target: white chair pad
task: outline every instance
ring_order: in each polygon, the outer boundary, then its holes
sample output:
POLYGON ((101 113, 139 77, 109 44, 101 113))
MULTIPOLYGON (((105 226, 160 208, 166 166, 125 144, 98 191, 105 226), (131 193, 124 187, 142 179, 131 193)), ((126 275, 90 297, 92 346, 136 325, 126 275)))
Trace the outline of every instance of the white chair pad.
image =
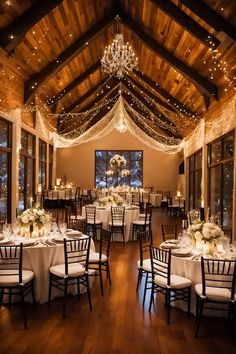
MULTIPOLYGON (((188 287, 192 285, 192 281, 186 278, 176 275, 171 275, 170 278, 170 288, 176 289, 180 289, 188 287)), ((159 275, 156 275, 154 279, 155 284, 156 284, 162 287, 167 287, 167 279, 159 275)))
MULTIPOLYGON (((147 259, 143 260, 143 262, 142 269, 147 272, 152 272, 151 261, 150 259, 147 259)), ((141 268, 140 263, 140 259, 137 263, 137 268, 139 269, 141 268)))
MULTIPOLYGON (((3 286, 10 287, 14 287, 19 285, 19 276, 17 275, 1 276, 1 270, 0 273, 0 286, 3 287, 3 286)), ((28 270, 22 270, 22 282, 23 284, 27 284, 29 282, 34 278, 34 274, 32 271, 28 270)), ((18 273, 18 270, 11 270, 7 271, 4 271, 4 274, 9 273, 9 274, 14 273, 18 273)))
MULTIPOLYGON (((119 227, 124 226, 127 224, 125 222, 123 225, 122 221, 115 221, 114 223, 113 221, 113 226, 121 226, 119 227)), ((112 226, 112 222, 110 220, 109 225, 110 226, 112 226)))
MULTIPOLYGON (((138 225, 145 225, 145 220, 135 220, 134 219, 133 224, 138 225)), ((146 224, 149 224, 150 222, 151 221, 147 221, 146 224)))
POLYGON ((98 220, 99 219, 95 220, 95 224, 93 220, 89 220, 88 218, 87 223, 87 224, 94 225, 94 224, 99 225, 97 224, 102 224, 102 221, 98 220))
POLYGON ((145 219, 145 213, 140 213, 139 216, 140 219, 145 219))
MULTIPOLYGON (((90 252, 89 257, 89 263, 96 263, 100 261, 100 254, 96 252, 90 252)), ((102 254, 101 257, 101 261, 102 263, 107 261, 107 259, 106 255, 102 254)))
MULTIPOLYGON (((222 302, 226 301, 230 301, 231 297, 231 293, 229 289, 225 288, 207 287, 206 288, 206 296, 209 300, 222 302)), ((195 286, 195 290, 198 295, 201 296, 202 296, 202 284, 196 284, 195 286)))
POLYGON ((86 220, 86 218, 84 216, 80 215, 71 215, 70 218, 72 220, 76 220, 74 219, 81 220, 86 220))
MULTIPOLYGON (((84 276, 85 270, 84 266, 78 263, 70 263, 72 264, 68 264, 68 276, 73 278, 74 277, 84 276)), ((50 267, 50 273, 51 273, 59 277, 64 278, 65 276, 65 264, 59 264, 61 265, 57 265, 50 267)))

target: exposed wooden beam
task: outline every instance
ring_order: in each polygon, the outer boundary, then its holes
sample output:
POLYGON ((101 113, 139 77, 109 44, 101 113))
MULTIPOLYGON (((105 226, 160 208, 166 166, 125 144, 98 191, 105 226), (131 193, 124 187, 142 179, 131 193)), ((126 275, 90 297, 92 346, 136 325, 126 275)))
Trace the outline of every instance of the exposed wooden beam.
POLYGON ((175 112, 175 110, 169 105, 165 102, 160 99, 147 89, 141 84, 136 80, 130 76, 127 76, 127 79, 141 91, 145 94, 156 104, 160 105, 164 108, 169 110, 173 112, 175 112))
POLYGON ((200 18, 204 20, 206 23, 219 32, 221 31, 225 33, 233 39, 236 40, 236 28, 228 21, 211 7, 201 0, 180 0, 183 4, 193 12, 200 18))
POLYGON ((194 69, 190 67, 178 58, 167 49, 160 44, 156 41, 148 34, 141 29, 139 24, 136 22, 129 16, 125 14, 121 13, 120 16, 125 26, 129 29, 149 47, 154 53, 160 57, 184 76, 188 80, 194 84, 203 95, 203 93, 212 98, 216 100, 218 99, 218 88, 211 82, 206 78, 202 76, 194 69))
POLYGON ((109 83, 108 79, 110 78, 108 77, 106 77, 103 79, 97 84, 90 89, 82 96, 75 102, 70 106, 63 111, 63 113, 68 113, 72 112, 75 108, 77 108, 88 98, 93 94, 100 88, 102 88, 105 83, 109 83))
POLYGON ((38 22, 46 15, 62 2, 64 0, 40 0, 36 2, 20 16, 16 20, 1 31, 0 36, 0 44, 9 54, 13 53, 15 49, 23 40, 27 32, 38 22))
POLYGON ((81 110, 79 110, 79 112, 83 112, 87 111, 91 109, 98 104, 101 100, 105 98, 109 98, 112 95, 114 95, 114 88, 116 92, 117 90, 118 92, 117 84, 118 86, 118 80, 115 80, 111 82, 113 83, 109 83, 108 87, 105 86, 100 94, 88 104, 81 110))
POLYGON ((195 115, 195 113, 190 109, 185 106, 173 96, 168 93, 165 89, 153 81, 146 75, 137 70, 133 70, 133 73, 136 75, 149 86, 160 95, 167 100, 170 105, 178 112, 180 112, 190 117, 195 115))
POLYGON ((53 61, 48 64, 38 73, 34 75, 26 81, 25 86, 24 97, 25 103, 31 99, 35 93, 47 80, 53 76, 63 68, 86 47, 89 43, 89 41, 93 40, 96 36, 107 28, 114 20, 115 12, 111 12, 110 14, 106 16, 91 28, 66 49, 53 61))
POLYGON ((67 94, 77 86, 83 82, 85 80, 94 72, 100 67, 101 63, 102 62, 98 61, 94 64, 80 75, 80 76, 75 79, 70 83, 55 96, 51 98, 47 101, 50 106, 54 105, 53 106, 59 101, 67 94))
POLYGON ((152 2, 156 4, 158 8, 159 8, 176 22, 179 24, 183 27, 197 39, 201 41, 204 45, 214 49, 217 48, 220 43, 220 41, 197 22, 183 11, 176 5, 171 1, 169 0, 151 0, 152 2))
MULTIPOLYGON (((123 85, 124 85, 129 92, 139 101, 150 111, 164 123, 169 125, 173 127, 174 128, 176 127, 174 123, 173 123, 163 114, 158 111, 155 107, 151 107, 147 104, 145 100, 143 100, 143 96, 136 91, 132 86, 128 86, 128 83, 124 80, 122 80, 123 85)), ((167 135, 176 137, 177 138, 182 138, 182 137, 179 133, 175 133, 161 127, 160 127, 167 135)))

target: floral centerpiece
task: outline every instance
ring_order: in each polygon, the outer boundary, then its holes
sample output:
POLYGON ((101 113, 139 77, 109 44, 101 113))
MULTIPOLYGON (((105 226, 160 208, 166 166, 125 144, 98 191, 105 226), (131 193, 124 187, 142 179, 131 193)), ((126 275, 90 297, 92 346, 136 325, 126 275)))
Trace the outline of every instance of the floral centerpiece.
POLYGON ((121 169, 120 176, 122 177, 126 177, 130 175, 130 171, 127 169, 123 169, 122 171, 121 169))
MULTIPOLYGON (((36 207, 34 208, 27 209, 20 215, 19 215, 17 219, 19 223, 22 232, 21 234, 26 236, 26 234, 29 234, 29 236, 34 233, 38 234, 39 237, 40 236, 42 235, 42 232, 38 232, 41 229, 47 224, 50 224, 51 220, 50 214, 49 214, 43 209, 41 209, 36 207), (36 231, 35 229, 37 229, 37 232, 36 231)), ((33 236, 36 237, 38 235, 33 236)))
POLYGON ((198 219, 193 221, 193 224, 188 227, 187 232, 192 238, 192 239, 195 243, 201 241, 209 245, 211 244, 214 248, 217 239, 224 236, 224 234, 221 228, 215 224, 211 222, 204 222, 198 219))
POLYGON ((106 205, 121 206, 124 204, 124 200, 119 195, 115 193, 112 193, 106 197, 102 198, 99 199, 99 205, 106 206, 106 205))
POLYGON ((110 160, 110 166, 112 167, 116 167, 118 168, 126 166, 126 159, 122 156, 117 154, 113 156, 110 160))

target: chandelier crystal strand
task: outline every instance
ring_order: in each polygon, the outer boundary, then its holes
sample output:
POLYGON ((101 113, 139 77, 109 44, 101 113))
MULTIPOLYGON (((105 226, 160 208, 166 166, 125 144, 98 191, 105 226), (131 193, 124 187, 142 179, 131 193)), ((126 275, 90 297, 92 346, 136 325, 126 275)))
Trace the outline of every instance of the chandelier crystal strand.
MULTIPOLYGON (((104 54, 101 60, 102 67, 104 72, 110 75, 115 74, 118 78, 122 78, 126 74, 138 65, 138 59, 128 42, 125 45, 123 34, 117 33, 114 38, 112 44, 105 48, 104 54)), ((118 28, 119 17, 117 17, 117 32, 118 28)))

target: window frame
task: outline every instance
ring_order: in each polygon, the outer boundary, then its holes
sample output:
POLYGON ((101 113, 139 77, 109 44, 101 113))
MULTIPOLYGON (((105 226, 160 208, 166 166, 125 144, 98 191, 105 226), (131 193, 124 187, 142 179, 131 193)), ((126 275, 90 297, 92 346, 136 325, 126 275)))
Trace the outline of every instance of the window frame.
MULTIPOLYGON (((40 179, 40 175, 38 172, 38 183, 41 184, 43 189, 46 189, 47 187, 47 154, 47 142, 40 138, 39 137, 38 145, 39 149, 38 150, 38 160, 39 170, 40 172, 40 167, 44 166, 45 168, 45 186, 42 182, 42 179, 40 179), (42 159, 41 148, 42 144, 45 144, 46 148, 46 152, 45 159, 46 160, 42 159)), ((41 170, 42 172, 42 169, 41 170)))
MULTIPOLYGON (((134 152, 141 152, 142 157, 141 158, 142 171, 141 176, 141 189, 143 186, 143 157, 144 153, 143 150, 119 150, 113 149, 115 150, 98 149, 100 150, 95 150, 95 159, 94 178, 94 184, 95 188, 99 188, 96 184, 96 164, 97 158, 96 153, 99 152, 106 152, 106 170, 110 169, 110 157, 108 157, 108 152, 112 152, 114 155, 117 154, 121 155, 128 152, 129 154, 129 165, 131 160, 130 157, 131 153, 134 152)), ((130 186, 130 176, 128 176, 128 182, 127 186, 130 186)), ((103 188, 108 188, 107 185, 107 181, 108 177, 106 174, 106 187, 103 188)), ((128 166, 123 167, 128 169, 130 166, 128 166)), ((137 160, 133 160, 131 161, 135 161, 137 160)))
POLYGON ((8 127, 7 138, 7 147, 4 147, 0 146, 0 152, 8 154, 7 155, 7 164, 8 162, 7 171, 7 221, 10 222, 11 220, 11 216, 12 212, 11 207, 12 209, 12 141, 13 133, 12 135, 13 126, 12 122, 8 120, 1 116, 0 115, 0 120, 6 123, 8 127))
MULTIPOLYGON (((21 131, 21 138, 22 136, 22 132, 24 132, 25 133, 27 137, 26 140, 26 152, 20 150, 19 156, 24 158, 24 177, 25 175, 24 182, 24 192, 25 190, 24 197, 24 209, 28 208, 27 207, 27 181, 28 183, 27 172, 29 163, 29 159, 33 161, 33 173, 34 179, 33 177, 32 191, 32 195, 35 196, 35 184, 36 158, 36 136, 28 131, 22 128, 21 131), (31 156, 28 152, 28 143, 29 141, 28 136, 31 136, 33 139, 33 153, 31 156)), ((20 163, 18 169, 20 170, 20 163)))
POLYGON ((203 150, 202 148, 201 148, 188 157, 188 174, 189 172, 188 179, 189 190, 188 193, 188 206, 189 210, 191 209, 190 206, 190 181, 192 174, 193 176, 193 209, 197 208, 196 207, 196 176, 197 172, 201 171, 201 195, 202 193, 202 173, 203 169, 202 168, 203 150), (201 166, 200 168, 196 168, 196 158, 201 152, 201 166), (194 163, 193 170, 191 170, 191 158, 193 158, 194 163))
MULTIPOLYGON (((234 164, 235 142, 235 135, 234 130, 223 135, 211 142, 207 144, 208 151, 207 154, 207 160, 208 178, 207 182, 208 190, 208 202, 209 218, 211 215, 211 169, 214 167, 220 166, 220 179, 221 177, 220 184, 220 215, 222 227, 223 231, 223 186, 224 188, 223 183, 224 179, 223 174, 223 166, 227 164, 232 162, 233 164, 233 172, 234 170, 234 164), (232 136, 233 140, 233 152, 232 157, 228 158, 224 158, 223 149, 223 143, 225 138, 230 137, 228 136, 232 136), (211 163, 212 153, 212 145, 218 142, 221 141, 221 158, 219 161, 211 163)), ((233 225, 232 224, 230 229, 224 229, 231 232, 232 230, 233 225)), ((232 221, 233 219, 233 203, 232 205, 232 221)), ((233 189, 235 188, 234 183, 234 176, 233 179, 233 189)))
POLYGON ((48 145, 49 153, 48 170, 48 174, 49 178, 48 181, 49 187, 52 187, 53 183, 53 170, 54 154, 54 146, 51 144, 48 145))

